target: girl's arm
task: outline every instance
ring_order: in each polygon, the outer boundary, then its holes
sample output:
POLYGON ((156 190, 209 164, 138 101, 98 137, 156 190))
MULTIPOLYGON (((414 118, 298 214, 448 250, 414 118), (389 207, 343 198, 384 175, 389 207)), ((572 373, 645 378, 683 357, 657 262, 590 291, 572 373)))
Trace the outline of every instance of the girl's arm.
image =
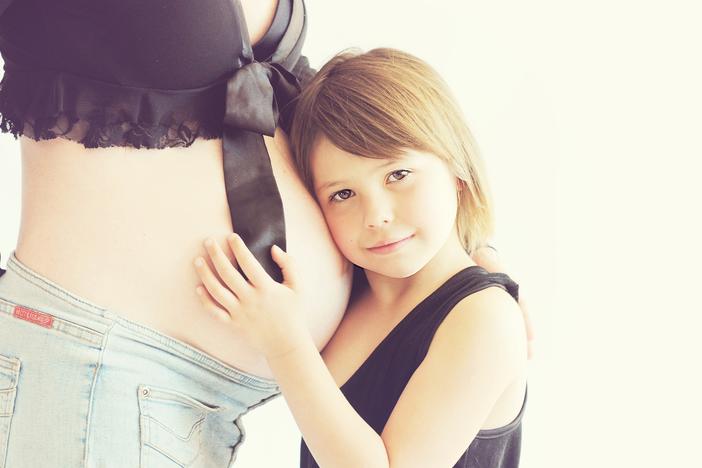
MULTIPOLYGON (((500 260, 497 250, 490 246, 486 245, 477 248, 470 253, 472 260, 489 272, 497 272, 506 273, 507 271, 500 260)), ((524 297, 524 288, 520 287, 518 303, 521 310, 525 328, 527 340, 527 353, 528 359, 532 359, 534 355, 533 343, 535 338, 534 328, 529 313, 528 303, 524 297)), ((516 282, 521 286, 521 281, 516 282)), ((514 275, 509 276, 514 279, 514 275)))
POLYGON ((268 362, 281 390, 310 451, 321 468, 333 467, 366 468, 386 468, 394 465, 389 462, 386 448, 382 439, 363 419, 348 402, 326 367, 319 353, 310 339, 302 340, 295 349, 283 355, 269 358, 268 362))
POLYGON ((452 467, 468 447, 489 416, 496 402, 510 385, 524 383, 527 358, 524 326, 514 299, 505 291, 496 287, 490 287, 465 298, 456 305, 437 330, 426 357, 410 379, 381 434, 392 466, 411 467, 452 467))
POLYGON ((439 328, 426 357, 409 382, 380 436, 359 416, 340 391, 304 327, 297 290, 301 288, 292 259, 274 246, 273 257, 283 270, 285 281, 282 285, 269 277, 237 235, 228 239, 233 253, 248 281, 241 276, 215 242, 205 244, 217 274, 201 258, 196 267, 206 289, 197 288, 205 307, 227 325, 240 331, 265 355, 310 450, 320 467, 451 467, 466 449, 504 390, 522 374, 525 363, 525 345, 524 328, 515 303, 508 294, 497 288, 490 288, 467 297, 456 306, 439 328))

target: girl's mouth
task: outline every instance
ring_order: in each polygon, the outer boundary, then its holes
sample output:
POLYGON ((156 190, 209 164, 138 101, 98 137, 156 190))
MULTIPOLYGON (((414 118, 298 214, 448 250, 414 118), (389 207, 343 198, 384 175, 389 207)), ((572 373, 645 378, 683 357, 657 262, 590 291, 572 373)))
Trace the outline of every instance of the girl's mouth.
POLYGON ((411 235, 401 239, 387 244, 375 247, 368 248, 368 250, 374 253, 381 254, 393 252, 403 246, 410 240, 415 236, 411 235))

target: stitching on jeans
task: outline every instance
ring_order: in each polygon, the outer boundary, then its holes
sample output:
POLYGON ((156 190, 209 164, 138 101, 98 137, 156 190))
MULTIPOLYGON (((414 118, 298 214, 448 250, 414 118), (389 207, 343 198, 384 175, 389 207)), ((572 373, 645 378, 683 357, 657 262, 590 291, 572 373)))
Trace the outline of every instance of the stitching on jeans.
POLYGON ((98 374, 101 369, 103 358, 109 338, 111 332, 116 322, 113 322, 106 331, 103 337, 99 356, 95 370, 91 386, 88 412, 86 418, 85 450, 84 455, 84 466, 87 466, 89 454, 91 426, 91 419, 94 400, 95 388, 98 374))
MULTIPOLYGON (((172 428, 164 424, 158 420, 152 417, 146 415, 142 415, 146 419, 150 420, 150 421, 164 429, 182 442, 188 442, 192 440, 193 436, 197 431, 201 431, 205 420, 208 414, 205 414, 193 424, 186 436, 182 436, 174 431, 172 428)), ((156 445, 151 443, 150 438, 148 442, 144 443, 158 449, 156 445)))
POLYGON ((198 359, 187 353, 178 351, 180 357, 198 365, 205 365, 213 372, 221 376, 254 390, 261 390, 265 391, 278 389, 278 384, 274 381, 270 381, 248 374, 243 371, 224 365, 203 352, 186 344, 135 322, 129 321, 126 324, 120 317, 116 320, 124 327, 128 329, 135 328, 155 340, 166 346, 173 348, 184 347, 195 352, 198 359), (234 372, 234 375, 229 375, 228 372, 234 372))
MULTIPOLYGON (((16 273, 37 287, 66 303, 73 306, 77 307, 86 312, 95 313, 95 309, 105 312, 106 309, 90 303, 77 297, 66 291, 60 290, 61 293, 80 303, 81 304, 74 304, 66 298, 61 296, 55 291, 50 290, 45 286, 46 280, 35 275, 13 259, 11 257, 8 261, 8 269, 12 269, 16 273), (83 307, 82 305, 89 307, 89 309, 83 307)), ((60 289, 49 283, 48 286, 55 289, 60 289)))

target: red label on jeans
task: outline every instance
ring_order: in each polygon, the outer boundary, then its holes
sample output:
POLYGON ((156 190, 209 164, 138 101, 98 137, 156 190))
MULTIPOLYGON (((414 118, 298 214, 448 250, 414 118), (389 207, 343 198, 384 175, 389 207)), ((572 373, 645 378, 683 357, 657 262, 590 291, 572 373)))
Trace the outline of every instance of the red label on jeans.
POLYGON ((53 316, 48 314, 42 313, 29 309, 24 308, 19 306, 16 306, 13 313, 14 317, 31 322, 46 328, 52 328, 53 320, 53 316))

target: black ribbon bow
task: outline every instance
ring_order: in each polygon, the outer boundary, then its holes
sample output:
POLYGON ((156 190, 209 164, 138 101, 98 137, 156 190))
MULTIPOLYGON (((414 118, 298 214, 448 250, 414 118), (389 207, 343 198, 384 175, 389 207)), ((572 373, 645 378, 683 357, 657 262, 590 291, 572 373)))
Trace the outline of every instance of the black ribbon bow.
POLYGON ((296 77, 281 65, 276 63, 258 62, 252 62, 237 70, 227 84, 226 109, 224 123, 229 126, 267 135, 273 137, 280 115, 280 109, 285 107, 300 94, 300 85, 296 77))
POLYGON ((281 114, 300 92, 300 84, 295 76, 278 63, 257 62, 253 61, 237 70, 227 83, 226 109, 224 120, 223 143, 225 187, 234 229, 239 234, 266 271, 277 281, 282 281, 282 273, 270 254, 270 247, 275 244, 286 251, 285 223, 282 203, 262 134, 273 136, 281 114))

